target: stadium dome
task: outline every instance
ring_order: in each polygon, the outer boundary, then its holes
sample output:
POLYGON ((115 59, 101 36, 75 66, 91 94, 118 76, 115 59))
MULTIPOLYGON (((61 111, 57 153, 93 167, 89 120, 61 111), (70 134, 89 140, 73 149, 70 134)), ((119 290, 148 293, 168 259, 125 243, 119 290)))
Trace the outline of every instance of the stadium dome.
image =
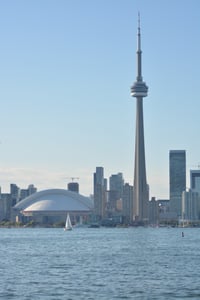
POLYGON ((45 222, 51 218, 51 220, 60 220, 58 219, 65 220, 67 211, 70 215, 74 216, 85 216, 90 214, 93 209, 93 204, 90 198, 81 195, 75 192, 72 192, 68 190, 62 189, 49 189, 47 190, 40 191, 31 195, 17 203, 13 208, 14 214, 19 216, 22 215, 28 217, 32 217, 36 220, 40 222, 45 222), (52 219, 52 217, 57 217, 57 219, 52 219))
POLYGON ((74 212, 78 211, 87 212, 92 211, 93 207, 92 201, 87 197, 81 195, 77 193, 62 189, 50 189, 34 193, 21 201, 14 206, 14 210, 19 210, 24 212, 49 211, 65 211, 69 212, 70 211, 74 212))

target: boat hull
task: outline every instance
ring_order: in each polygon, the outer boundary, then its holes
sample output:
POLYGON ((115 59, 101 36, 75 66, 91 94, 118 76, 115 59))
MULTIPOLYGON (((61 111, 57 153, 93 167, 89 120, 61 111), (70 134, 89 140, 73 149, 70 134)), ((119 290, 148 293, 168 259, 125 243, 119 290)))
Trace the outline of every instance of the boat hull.
POLYGON ((64 231, 71 231, 73 229, 71 228, 64 228, 64 231))

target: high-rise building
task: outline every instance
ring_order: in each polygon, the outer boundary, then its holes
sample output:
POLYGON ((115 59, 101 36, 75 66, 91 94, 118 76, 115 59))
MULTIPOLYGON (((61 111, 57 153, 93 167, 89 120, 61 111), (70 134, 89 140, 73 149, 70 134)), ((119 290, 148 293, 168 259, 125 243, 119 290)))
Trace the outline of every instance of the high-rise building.
POLYGON ((118 191, 119 197, 120 199, 122 196, 124 182, 123 175, 122 173, 117 173, 119 174, 114 174, 110 176, 109 181, 110 191, 118 191))
POLYGON ((194 192, 194 190, 200 194, 200 170, 190 170, 190 187, 194 192))
POLYGON ((28 189, 20 189, 20 201, 24 199, 29 196, 28 191, 28 189))
POLYGON ((37 192, 37 188, 32 184, 30 184, 27 189, 20 189, 20 200, 21 200, 31 195, 32 194, 37 192))
POLYGON ((200 194, 197 192, 193 190, 189 189, 188 191, 184 191, 182 195, 182 218, 183 222, 187 222, 199 220, 200 218, 200 194))
POLYGON ((13 207, 20 199, 20 188, 15 184, 10 184, 10 190, 12 205, 13 207))
POLYGON ((30 184, 28 187, 28 195, 31 195, 37 192, 37 188, 33 185, 35 184, 30 184))
POLYGON ((181 217, 182 213, 182 194, 186 189, 186 154, 185 150, 170 150, 169 155, 169 175, 170 195, 170 211, 176 213, 177 217, 181 217))
POLYGON ((190 170, 190 188, 188 191, 184 191, 182 195, 182 218, 184 222, 186 222, 195 221, 200 219, 200 170, 190 170))
POLYGON ((123 175, 122 173, 117 173, 119 174, 114 174, 110 176, 109 181, 109 187, 110 185, 109 194, 109 199, 108 208, 109 212, 115 212, 117 209, 117 201, 121 199, 122 199, 123 189, 124 182, 123 175))
POLYGON ((153 225, 158 225, 159 221, 159 203, 160 202, 156 201, 155 197, 153 197, 152 197, 150 202, 149 200, 149 223, 153 225))
POLYGON ((104 179, 104 171, 103 167, 96 167, 96 172, 95 172, 93 177, 94 181, 94 214, 96 218, 97 221, 102 220, 105 216, 106 199, 107 183, 106 179, 104 179))
POLYGON ((125 183, 123 187, 122 204, 122 211, 123 221, 125 224, 129 224, 132 223, 133 214, 132 216, 133 208, 133 186, 132 186, 127 183, 125 183))
POLYGON ((148 210, 149 194, 149 190, 146 179, 145 149, 144 138, 143 112, 143 97, 147 97, 148 88, 142 77, 142 55, 141 46, 140 23, 140 19, 138 19, 138 28, 137 43, 138 41, 137 50, 137 75, 136 82, 132 85, 131 90, 131 96, 136 97, 136 126, 135 149, 135 156, 134 179, 134 185, 133 208, 133 221, 143 224, 148 222, 148 210))
POLYGON ((10 220, 11 206, 12 206, 11 195, 7 193, 5 194, 6 193, 1 193, 1 186, 0 188, 0 221, 6 221, 10 220))

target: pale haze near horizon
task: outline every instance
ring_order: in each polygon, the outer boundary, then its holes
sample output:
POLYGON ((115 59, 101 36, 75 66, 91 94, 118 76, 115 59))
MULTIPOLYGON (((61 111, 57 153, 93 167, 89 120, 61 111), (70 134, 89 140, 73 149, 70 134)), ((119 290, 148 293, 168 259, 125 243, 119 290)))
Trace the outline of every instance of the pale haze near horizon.
POLYGON ((71 177, 79 177, 80 193, 87 195, 93 193, 93 176, 96 166, 103 166, 107 177, 122 171, 125 181, 133 184, 135 132, 135 99, 130 97, 130 88, 136 77, 136 39, 138 10, 141 17, 142 57, 143 78, 149 87, 148 97, 144 99, 144 121, 147 179, 150 189, 150 195, 159 198, 169 198, 169 150, 186 150, 187 168, 187 186, 189 186, 189 170, 198 168, 200 160, 199 150, 200 146, 199 133, 199 101, 198 90, 200 79, 200 2, 196 0, 188 1, 177 0, 173 1, 90 0, 28 1, 0 1, 0 83, 1 114, 0 123, 0 184, 3 192, 8 192, 10 183, 15 183, 23 189, 33 182, 39 190, 49 188, 66 188, 71 177))

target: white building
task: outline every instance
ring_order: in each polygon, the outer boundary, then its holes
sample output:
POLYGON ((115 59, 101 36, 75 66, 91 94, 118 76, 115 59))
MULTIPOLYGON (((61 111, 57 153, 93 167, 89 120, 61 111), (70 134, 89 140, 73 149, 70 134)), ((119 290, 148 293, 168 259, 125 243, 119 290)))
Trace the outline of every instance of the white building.
POLYGON ((81 195, 77 193, 62 189, 51 189, 42 191, 33 194, 21 201, 16 204, 13 209, 13 218, 23 219, 23 216, 29 219, 38 223, 53 223, 63 221, 67 218, 66 217, 67 213, 70 213, 70 217, 75 220, 77 218, 86 217, 92 213, 93 209, 93 204, 90 198, 81 195))

